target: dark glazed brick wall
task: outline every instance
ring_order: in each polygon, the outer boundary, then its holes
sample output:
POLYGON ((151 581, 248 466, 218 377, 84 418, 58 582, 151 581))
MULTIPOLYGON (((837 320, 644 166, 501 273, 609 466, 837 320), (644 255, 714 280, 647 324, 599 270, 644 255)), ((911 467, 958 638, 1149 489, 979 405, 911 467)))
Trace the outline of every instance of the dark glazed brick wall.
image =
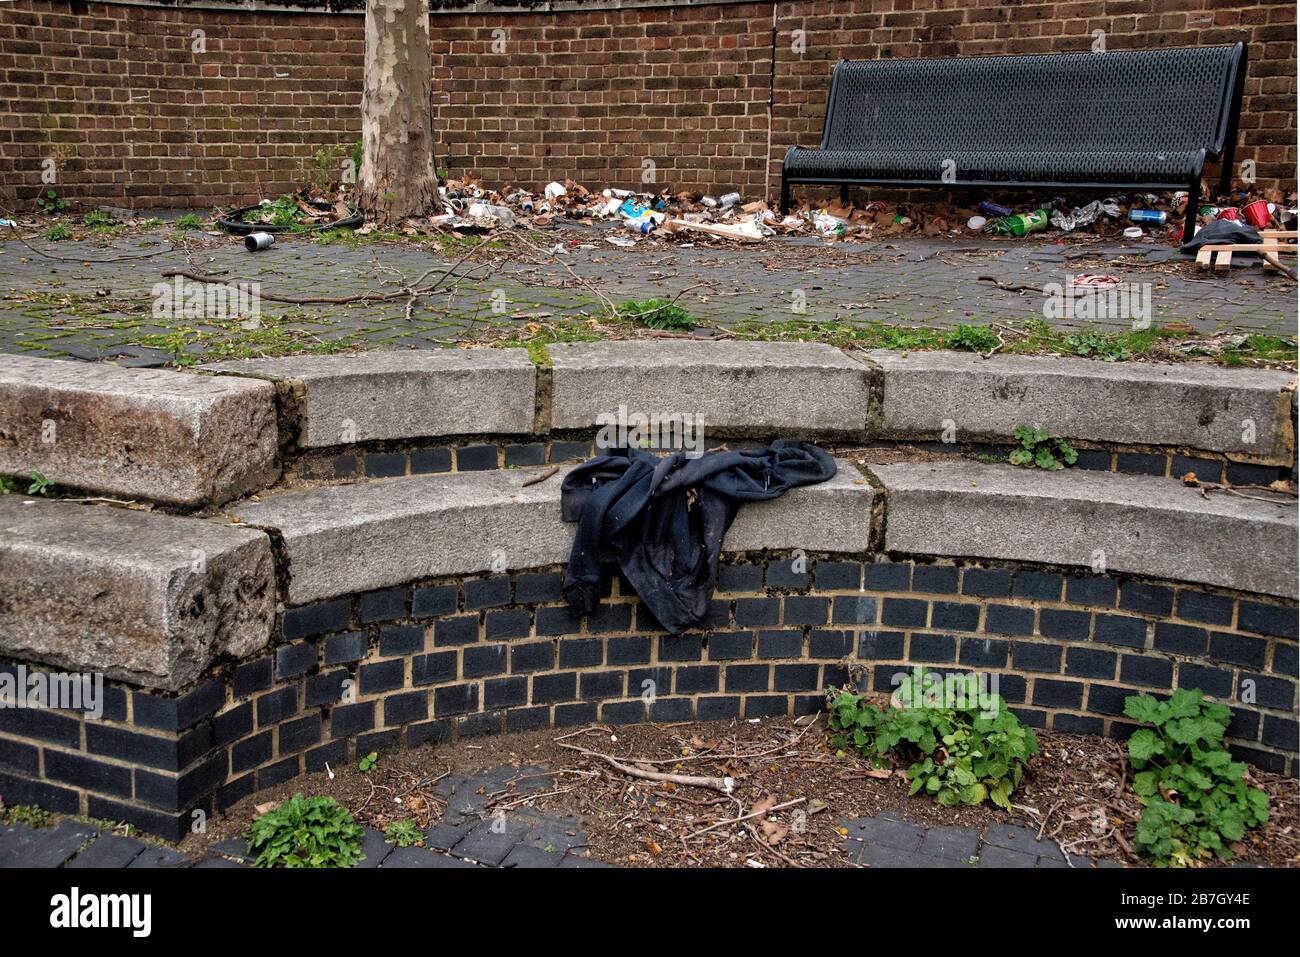
MULTIPOLYGON (((433 16, 434 125, 440 166, 497 185, 511 182, 534 186, 570 175, 592 186, 641 184, 644 160, 654 161, 657 186, 759 195, 778 182, 781 159, 789 145, 819 142, 830 71, 838 58, 895 58, 1088 50, 1095 30, 1105 30, 1109 49, 1247 42, 1250 56, 1237 157, 1257 161, 1259 181, 1294 186, 1296 171, 1296 8, 1289 1, 1129 0, 1006 3, 1001 0, 854 0, 775 4, 760 2, 581 10, 549 14, 447 13, 433 16), (506 30, 504 52, 492 49, 498 28, 506 30), (773 102, 769 153, 768 98, 773 102)), ((138 206, 212 206, 281 194, 302 183, 317 152, 359 139, 363 18, 349 14, 231 11, 42 0, 4 2, 0 25, 0 199, 28 206, 40 187, 41 161, 57 161, 60 191, 76 200, 138 206), (191 53, 191 32, 206 31, 206 53, 191 53)))
POLYGON ((189 829, 194 808, 211 812, 275 782, 399 743, 414 746, 493 731, 579 724, 747 718, 807 712, 823 689, 851 682, 863 690, 890 691, 893 677, 919 663, 939 671, 989 671, 1012 708, 1037 727, 1125 736, 1132 727, 1121 716, 1126 695, 1194 686, 1235 707, 1229 743, 1241 758, 1274 771, 1296 773, 1296 605, 1173 584, 1098 577, 1083 580, 1051 569, 945 563, 814 561, 795 570, 788 558, 722 566, 712 628, 679 636, 664 635, 617 579, 601 609, 588 619, 570 619, 557 598, 561 569, 540 569, 509 575, 420 582, 285 611, 278 644, 252 660, 233 663, 174 698, 108 685, 102 721, 64 712, 0 708, 0 792, 7 801, 116 818, 175 840, 189 829))

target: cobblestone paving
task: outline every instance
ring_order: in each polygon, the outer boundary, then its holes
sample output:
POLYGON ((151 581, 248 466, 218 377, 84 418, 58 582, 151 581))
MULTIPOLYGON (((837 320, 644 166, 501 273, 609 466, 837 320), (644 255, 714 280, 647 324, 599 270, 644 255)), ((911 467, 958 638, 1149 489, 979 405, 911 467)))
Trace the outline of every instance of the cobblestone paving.
MULTIPOLYGON (((485 810, 487 797, 514 782, 518 796, 551 787, 549 775, 539 767, 504 767, 465 777, 446 777, 435 790, 448 801, 442 821, 425 830, 425 847, 398 848, 386 842, 381 832, 366 827, 359 868, 460 868, 480 866, 510 868, 566 868, 611 866, 585 856, 586 837, 577 818, 546 814, 522 807, 489 817, 485 810)), ((204 857, 195 860, 173 849, 122 836, 105 834, 91 824, 65 819, 48 828, 33 829, 23 823, 0 828, 0 868, 176 868, 245 867, 252 862, 245 841, 239 838, 213 843, 204 857)))
POLYGON ((1056 868, 1121 867, 1108 859, 1097 861, 1078 855, 1071 855, 1068 860, 1055 842, 1038 840, 1036 831, 1031 828, 1001 824, 991 825, 982 830, 972 827, 934 826, 927 827, 906 822, 893 812, 886 811, 872 817, 862 817, 844 823, 848 833, 843 843, 852 860, 859 864, 875 868, 911 867, 916 868, 1056 868))
MULTIPOLYGON (((430 348, 495 325, 519 325, 529 319, 600 314, 603 307, 592 286, 611 301, 683 295, 679 303, 703 320, 728 326, 739 321, 822 320, 946 327, 962 322, 1010 321, 1044 317, 1042 287, 1081 272, 1106 272, 1132 283, 1151 283, 1152 321, 1185 320, 1200 331, 1234 330, 1296 334, 1297 287, 1254 268, 1234 269, 1228 276, 1196 273, 1185 265, 1177 275, 1156 267, 1178 257, 1174 248, 1147 242, 1113 246, 1062 244, 1038 238, 1024 240, 896 238, 887 242, 826 244, 812 238, 779 238, 748 248, 688 246, 650 240, 625 250, 604 241, 626 233, 605 225, 565 226, 530 239, 565 251, 560 256, 509 261, 484 282, 461 282, 452 293, 422 298, 406 316, 406 298, 384 303, 294 306, 263 302, 263 323, 300 339, 305 347, 339 340, 371 347, 430 348), (1032 291, 1001 289, 997 284, 1029 287, 1032 291)), ((187 346, 160 339, 188 327, 220 335, 222 328, 202 320, 164 321, 152 316, 153 289, 165 268, 189 266, 234 281, 260 282, 263 293, 338 296, 400 288, 432 269, 446 268, 459 253, 396 243, 320 244, 308 237, 285 237, 266 253, 248 254, 235 238, 191 234, 187 242, 189 262, 180 250, 130 262, 93 261, 156 251, 168 234, 162 228, 107 240, 30 241, 34 247, 77 262, 56 261, 33 252, 11 236, 0 237, 0 350, 152 364, 187 346)), ((1053 319, 1053 324, 1128 328, 1126 320, 1085 323, 1053 319)))

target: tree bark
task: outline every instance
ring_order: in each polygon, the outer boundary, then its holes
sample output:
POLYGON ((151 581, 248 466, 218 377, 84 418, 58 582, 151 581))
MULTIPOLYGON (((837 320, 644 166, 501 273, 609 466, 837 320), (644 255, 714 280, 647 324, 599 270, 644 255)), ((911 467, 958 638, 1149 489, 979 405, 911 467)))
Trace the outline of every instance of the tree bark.
POLYGON ((362 106, 362 162, 358 177, 358 199, 366 219, 382 226, 394 225, 405 217, 427 215, 433 210, 437 193, 430 98, 431 82, 430 37, 428 0, 367 0, 365 24, 365 52, 362 106))

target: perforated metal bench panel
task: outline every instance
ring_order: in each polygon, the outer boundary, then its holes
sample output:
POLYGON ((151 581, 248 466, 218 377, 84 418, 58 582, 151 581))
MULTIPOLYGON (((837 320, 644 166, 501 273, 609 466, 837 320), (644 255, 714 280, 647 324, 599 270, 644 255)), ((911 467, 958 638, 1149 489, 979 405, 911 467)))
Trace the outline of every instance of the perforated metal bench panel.
POLYGON ((956 184, 967 183, 1046 184, 1083 187, 1111 185, 1183 188, 1199 178, 1207 156, 1231 158, 1245 68, 1245 47, 1236 46, 938 59, 841 61, 834 70, 821 148, 791 148, 783 169, 783 209, 787 202, 789 182, 956 184))

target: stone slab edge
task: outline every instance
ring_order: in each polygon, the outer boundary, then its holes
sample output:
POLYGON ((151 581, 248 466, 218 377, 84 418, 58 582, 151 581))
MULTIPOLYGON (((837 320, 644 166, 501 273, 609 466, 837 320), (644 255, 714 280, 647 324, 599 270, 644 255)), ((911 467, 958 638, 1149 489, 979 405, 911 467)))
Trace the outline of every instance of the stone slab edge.
MULTIPOLYGON (((561 484, 570 467, 544 482, 524 488, 521 482, 542 471, 526 469, 424 476, 274 495, 230 509, 231 518, 271 534, 287 576, 284 599, 292 606, 425 578, 518 570, 567 563, 575 525, 561 521, 559 505, 561 484)), ((745 504, 723 544, 726 551, 801 549, 858 553, 866 550, 870 536, 873 488, 851 462, 840 460, 838 474, 826 483, 795 489, 775 501, 745 504)))
POLYGON ((260 650, 271 638, 276 596, 272 551, 266 534, 203 519, 11 495, 0 497, 0 655, 44 663, 75 672, 96 674, 138 685, 174 691, 199 678, 218 657, 243 658, 260 650))
POLYGON ((537 369, 523 349, 481 349, 473 350, 376 351, 344 356, 307 356, 219 362, 195 367, 201 373, 265 379, 276 383, 281 395, 283 444, 295 444, 304 448, 323 448, 372 441, 467 435, 528 435, 534 431, 537 384, 537 369))
POLYGON ((1224 495, 1203 496, 1171 479, 1078 471, 1048 472, 964 461, 871 466, 871 472, 885 490, 884 546, 889 552, 1027 562, 1094 569, 1100 561, 1105 570, 1289 598, 1297 598, 1297 509, 1294 501, 1281 505, 1224 495))
POLYGON ((1295 456, 1295 435, 1290 412, 1296 385, 1296 375, 1285 371, 1229 368, 1193 363, 1108 362, 1055 356, 993 356, 986 359, 974 354, 946 351, 896 352, 876 349, 863 357, 881 372, 882 403, 881 438, 939 440, 948 430, 958 443, 973 440, 1011 441, 1013 430, 1021 424, 1037 424, 1056 437, 1106 444, 1176 447, 1227 454, 1235 458, 1290 466, 1295 456))
POLYGON ((873 369, 829 345, 814 343, 671 341, 552 344, 546 348, 551 361, 551 427, 556 430, 597 428, 619 414, 701 416, 703 434, 749 437, 792 435, 804 437, 862 437, 867 434, 871 408, 873 369))

